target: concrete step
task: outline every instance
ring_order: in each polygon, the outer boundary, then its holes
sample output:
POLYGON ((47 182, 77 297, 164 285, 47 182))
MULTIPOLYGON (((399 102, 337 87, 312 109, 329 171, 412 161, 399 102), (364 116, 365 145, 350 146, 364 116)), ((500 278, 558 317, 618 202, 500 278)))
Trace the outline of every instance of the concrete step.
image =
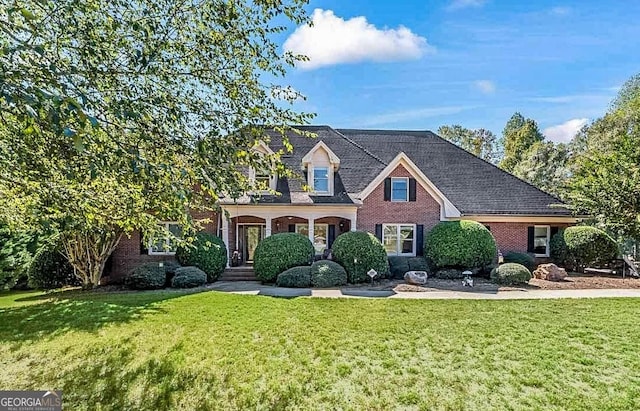
POLYGON ((219 281, 256 281, 255 274, 252 267, 235 267, 231 268, 227 268, 222 274, 219 279, 219 281))

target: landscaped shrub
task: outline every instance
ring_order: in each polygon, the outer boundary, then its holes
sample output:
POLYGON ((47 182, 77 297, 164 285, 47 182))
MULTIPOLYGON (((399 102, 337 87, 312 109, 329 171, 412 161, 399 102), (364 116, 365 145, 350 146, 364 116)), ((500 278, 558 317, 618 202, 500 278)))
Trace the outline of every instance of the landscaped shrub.
POLYGON ((345 270, 342 266, 335 262, 327 260, 322 260, 313 263, 311 267, 311 285, 314 287, 318 287, 322 288, 340 286, 347 284, 347 274, 345 270))
POLYGON ((406 272, 411 270, 409 264, 409 257, 397 256, 389 256, 388 258, 390 274, 392 278, 398 278, 398 279, 402 278, 406 272))
POLYGON ((347 272, 349 283, 362 283, 371 279, 366 273, 373 268, 378 274, 378 278, 385 278, 389 272, 389 263, 385 249, 377 238, 368 232, 356 231, 344 233, 337 237, 332 246, 332 253, 334 260, 344 267, 347 272))
POLYGON ((529 254, 525 253, 511 252, 507 252, 503 257, 505 263, 516 263, 520 264, 524 266, 532 272, 535 268, 535 260, 533 256, 529 254))
POLYGON ((175 276, 175 272, 178 268, 182 267, 177 261, 173 260, 169 260, 163 262, 164 269, 166 274, 165 287, 167 287, 171 286, 173 277, 175 276))
POLYGON ((423 271, 430 272, 429 267, 427 262, 425 258, 423 257, 410 257, 408 260, 408 264, 411 271, 423 271))
POLYGON ((259 242, 255 250, 254 257, 254 269, 257 279, 263 282, 274 282, 279 274, 292 267, 310 265, 313 261, 315 253, 314 247, 308 237, 295 233, 281 233, 267 237, 259 242))
POLYGON ((147 263, 140 265, 132 270, 125 279, 124 283, 127 287, 140 290, 147 289, 157 289, 161 288, 165 285, 166 277, 165 268, 160 266, 156 261, 152 263, 147 263))
POLYGON ((311 283, 311 266, 297 266, 288 269, 281 273, 277 275, 277 280, 276 282, 277 286, 282 287, 301 288, 310 287, 311 283))
POLYGON ((435 271, 434 276, 435 278, 444 279, 461 279, 465 277, 462 270, 454 268, 446 268, 435 271))
POLYGON ((189 266, 187 267, 180 267, 175 270, 175 274, 171 281, 171 287, 176 288, 191 288, 201 286, 207 283, 207 276, 205 272, 198 268, 193 266, 189 266))
POLYGON ((28 285, 33 288, 42 289, 51 289, 58 288, 69 285, 78 285, 79 281, 75 275, 72 266, 64 256, 57 250, 46 247, 41 247, 35 254, 27 272, 28 280, 28 285))
POLYGON ((550 244, 551 254, 551 258, 558 264, 570 270, 581 271, 586 267, 591 266, 596 266, 607 263, 616 258, 618 254, 618 246, 614 239, 605 232, 597 228, 588 226, 577 226, 575 227, 570 227, 557 233, 552 239, 550 244))
POLYGON ((227 263, 227 249, 222 239, 209 233, 201 232, 195 235, 194 241, 190 244, 185 244, 178 247, 176 251, 176 258, 182 266, 194 266, 199 268, 207 274, 207 280, 210 282, 216 281, 226 267, 227 263))
POLYGON ((498 284, 505 285, 519 285, 528 283, 532 276, 530 271, 523 265, 516 263, 505 263, 493 269, 490 276, 492 281, 498 284))
POLYGON ((491 264, 497 253, 496 243, 488 229, 481 224, 473 221, 463 220, 459 221, 443 222, 436 225, 427 235, 425 241, 425 255, 436 268, 455 267, 465 269, 480 268, 491 264))

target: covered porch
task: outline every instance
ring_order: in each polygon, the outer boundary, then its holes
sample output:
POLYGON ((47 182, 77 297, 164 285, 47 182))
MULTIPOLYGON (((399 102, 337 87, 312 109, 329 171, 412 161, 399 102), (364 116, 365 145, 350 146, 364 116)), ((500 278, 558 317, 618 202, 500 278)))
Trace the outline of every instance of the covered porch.
POLYGON ((330 249, 335 238, 344 232, 356 230, 357 216, 357 206, 293 206, 233 205, 223 207, 220 235, 227 246, 229 253, 229 264, 245 265, 253 263, 253 254, 259 241, 273 234, 288 232, 296 232, 308 237, 314 246, 316 254, 322 254, 326 249, 330 249), (237 252, 235 259, 233 253, 237 252))

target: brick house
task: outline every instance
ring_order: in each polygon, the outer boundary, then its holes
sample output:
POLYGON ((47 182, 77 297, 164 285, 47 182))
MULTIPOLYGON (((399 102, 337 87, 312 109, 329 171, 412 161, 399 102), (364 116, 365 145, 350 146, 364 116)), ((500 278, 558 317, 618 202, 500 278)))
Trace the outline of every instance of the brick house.
MULTIPOLYGON (((282 157, 282 162, 297 174, 297 178, 284 178, 250 171, 250 178, 261 179, 280 194, 249 194, 237 199, 223 199, 219 205, 227 214, 195 216, 211 218, 205 230, 223 237, 231 256, 236 249, 242 263, 251 263, 256 244, 264 237, 281 232, 297 232, 308 236, 319 253, 330 247, 337 236, 349 230, 362 230, 372 232, 381 240, 389 255, 413 256, 422 254, 424 234, 438 222, 465 219, 477 221, 486 225, 493 234, 501 251, 529 252, 542 259, 549 256, 549 239, 559 228, 574 224, 576 220, 558 199, 480 159, 429 131, 398 131, 333 129, 327 126, 306 126, 298 128, 317 134, 313 139, 290 133, 288 137, 294 148, 293 152, 282 157), (305 192, 304 184, 312 189, 305 192)), ((124 239, 113 255, 109 270, 115 278, 121 276, 142 262, 168 260, 173 255, 162 248, 162 239, 156 244, 142 244, 138 232, 129 238, 124 239)), ((268 137, 257 149, 266 153, 283 149, 283 144, 278 133, 266 131, 268 137)), ((170 230, 180 229, 167 222, 170 230)))

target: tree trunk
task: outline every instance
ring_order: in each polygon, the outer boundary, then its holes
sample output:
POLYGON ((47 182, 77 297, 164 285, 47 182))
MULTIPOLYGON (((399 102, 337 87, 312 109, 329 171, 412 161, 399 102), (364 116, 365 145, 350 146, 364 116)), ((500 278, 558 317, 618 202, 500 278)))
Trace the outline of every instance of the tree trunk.
POLYGON ((109 232, 92 232, 72 233, 63 235, 62 242, 64 249, 63 253, 74 269, 74 273, 82 282, 83 289, 90 289, 99 285, 102 274, 107 260, 119 243, 123 233, 111 231, 109 232))

